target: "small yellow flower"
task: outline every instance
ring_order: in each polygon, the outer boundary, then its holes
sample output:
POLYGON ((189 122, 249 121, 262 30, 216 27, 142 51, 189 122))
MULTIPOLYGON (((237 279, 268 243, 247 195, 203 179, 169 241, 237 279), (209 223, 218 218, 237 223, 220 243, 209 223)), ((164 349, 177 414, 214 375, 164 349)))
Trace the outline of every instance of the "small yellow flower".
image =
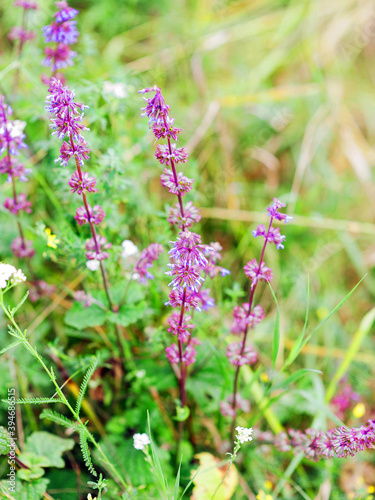
POLYGON ((45 231, 45 232, 47 236, 47 246, 52 248, 55 249, 57 248, 57 244, 61 241, 57 239, 56 235, 53 235, 50 228, 46 228, 45 231))
POLYGON ((268 491, 272 490, 273 484, 270 480, 266 480, 264 484, 264 485, 265 490, 269 490, 268 491))
POLYGON ((269 381, 269 378, 267 373, 266 372, 262 372, 260 376, 261 380, 266 383, 270 382, 269 381))
POLYGON ((368 486, 368 493, 375 493, 375 487, 373 485, 369 485, 371 486, 368 486))
POLYGON ((365 410, 365 405, 362 403, 358 403, 353 409, 353 416, 356 418, 360 418, 364 416, 366 409, 365 410))

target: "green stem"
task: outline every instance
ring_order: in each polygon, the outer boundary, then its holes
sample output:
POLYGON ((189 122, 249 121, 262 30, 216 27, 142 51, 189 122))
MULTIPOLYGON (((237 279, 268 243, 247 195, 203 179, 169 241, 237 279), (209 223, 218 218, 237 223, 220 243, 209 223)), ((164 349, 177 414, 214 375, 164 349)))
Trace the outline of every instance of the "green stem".
POLYGON ((87 433, 88 437, 99 453, 106 465, 108 466, 112 473, 114 478, 116 478, 125 489, 128 489, 127 484, 109 460, 91 433, 87 429, 86 425, 81 420, 79 416, 73 408, 56 382, 54 373, 50 370, 48 368, 34 347, 29 342, 26 336, 18 326, 9 310, 5 307, 3 299, 3 294, 0 290, 0 306, 18 333, 20 339, 25 347, 41 365, 49 377, 62 401, 67 407, 80 427, 87 433))

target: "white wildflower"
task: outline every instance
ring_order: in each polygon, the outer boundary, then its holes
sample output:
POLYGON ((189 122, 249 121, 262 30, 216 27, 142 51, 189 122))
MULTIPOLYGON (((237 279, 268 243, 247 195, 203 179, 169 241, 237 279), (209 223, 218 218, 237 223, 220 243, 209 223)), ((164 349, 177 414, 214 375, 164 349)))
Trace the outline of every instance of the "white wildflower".
POLYGON ((26 281, 26 277, 23 273, 21 269, 19 269, 14 273, 12 275, 10 281, 14 284, 18 284, 22 282, 26 281))
POLYGON ((16 268, 13 266, 9 264, 0 263, 0 288, 6 288, 8 283, 9 278, 15 273, 17 272, 16 268))
POLYGON ((136 281, 137 280, 141 279, 140 278, 140 274, 136 272, 133 272, 131 276, 131 279, 136 281))
POLYGON ((122 243, 123 250, 122 255, 123 258, 127 258, 136 254, 139 252, 138 247, 130 240, 124 240, 122 243))
POLYGON ((253 429, 251 428, 246 428, 238 426, 239 427, 236 427, 237 434, 236 437, 236 441, 238 441, 242 444, 245 442, 250 441, 254 438, 251 437, 252 432, 253 434, 253 429))
POLYGON ((124 83, 119 82, 117 83, 113 83, 109 81, 105 81, 103 85, 103 88, 105 92, 110 94, 116 98, 118 99, 122 99, 126 98, 128 94, 124 83))
POLYGON ((95 259, 91 259, 93 260, 88 260, 86 263, 87 268, 92 271, 96 271, 99 269, 100 265, 100 261, 95 259))
POLYGON ((90 492, 87 497, 87 500, 97 500, 97 497, 93 498, 90 492))
POLYGON ((141 434, 137 433, 138 434, 134 434, 133 438, 134 442, 134 448, 138 450, 142 450, 151 442, 149 436, 145 433, 141 434))

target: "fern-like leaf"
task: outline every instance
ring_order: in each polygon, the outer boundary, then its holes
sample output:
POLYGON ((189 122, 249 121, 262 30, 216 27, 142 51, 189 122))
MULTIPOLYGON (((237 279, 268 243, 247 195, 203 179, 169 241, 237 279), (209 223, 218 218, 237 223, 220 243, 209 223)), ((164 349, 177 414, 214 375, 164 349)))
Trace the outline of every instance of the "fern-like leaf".
POLYGON ((10 335, 15 337, 19 339, 23 339, 22 338, 17 331, 18 330, 16 330, 10 325, 8 325, 8 332, 10 335))
POLYGON ((12 316, 16 313, 19 308, 20 308, 27 298, 29 294, 29 291, 27 291, 19 303, 10 311, 12 316))
POLYGON ((77 396, 76 406, 75 410, 77 415, 79 415, 83 399, 89 383, 92 376, 97 366, 98 361, 96 357, 91 364, 84 377, 81 385, 78 397, 77 396))
POLYGON ((63 403, 63 401, 59 398, 21 398, 15 400, 15 404, 40 404, 59 403, 63 403))
POLYGON ((79 439, 81 451, 83 456, 84 462, 90 473, 96 477, 97 477, 97 473, 92 463, 90 450, 89 449, 87 441, 87 433, 86 429, 80 429, 79 432, 79 439))
POLYGON ((73 428, 74 430, 79 431, 79 426, 73 421, 69 419, 63 415, 56 412, 48 409, 44 409, 40 415, 40 418, 44 419, 44 418, 52 421, 58 424, 68 428, 73 428))
POLYGON ((4 353, 13 348, 24 342, 21 340, 19 340, 11 344, 4 348, 5 349, 0 350, 0 355, 4 354, 4 353))

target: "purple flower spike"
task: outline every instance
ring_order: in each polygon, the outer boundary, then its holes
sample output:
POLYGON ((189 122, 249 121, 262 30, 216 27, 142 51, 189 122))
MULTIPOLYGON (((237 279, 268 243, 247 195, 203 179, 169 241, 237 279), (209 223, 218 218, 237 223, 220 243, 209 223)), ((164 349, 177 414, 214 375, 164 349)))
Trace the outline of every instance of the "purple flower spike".
POLYGON ((182 162, 187 163, 188 155, 184 148, 177 148, 175 144, 171 144, 172 154, 170 151, 168 145, 158 145, 156 149, 155 156, 161 164, 166 164, 164 165, 169 166, 172 159, 176 163, 182 162))
POLYGON ((170 271, 166 272, 165 274, 170 276, 174 276, 174 278, 170 284, 174 289, 185 288, 190 288, 198 292, 198 290, 204 280, 204 279, 200 274, 200 270, 199 266, 191 265, 188 263, 177 263, 175 264, 168 264, 168 267, 170 267, 170 271))
POLYGON ((163 173, 161 176, 161 184, 168 189, 170 193, 183 196, 184 195, 191 191, 193 183, 194 183, 194 179, 190 179, 181 172, 177 173, 177 183, 173 173, 170 169, 164 169, 163 173))
POLYGON ((67 21, 60 24, 52 21, 51 25, 45 26, 42 29, 45 43, 60 43, 66 45, 71 45, 77 42, 78 36, 79 34, 76 27, 77 21, 67 21))
POLYGON ((189 228, 194 224, 199 222, 201 218, 199 211, 193 204, 191 201, 188 201, 185 206, 184 211, 184 216, 182 218, 179 204, 176 204, 174 209, 171 207, 169 212, 168 221, 172 224, 176 224, 180 228, 184 228, 182 227, 189 228))
POLYGON ((60 1, 56 1, 56 6, 59 10, 58 12, 54 14, 55 19, 57 23, 62 23, 66 21, 68 21, 72 19, 78 15, 79 11, 68 6, 67 2, 64 0, 60 1))
POLYGON ((164 249, 162 245, 155 243, 148 245, 148 247, 142 251, 139 259, 135 267, 134 271, 135 275, 138 275, 141 282, 145 282, 147 280, 154 279, 154 276, 149 272, 149 268, 152 267, 153 263, 159 258, 164 249))
POLYGON ((227 347, 226 354, 230 363, 235 366, 241 366, 247 364, 254 364, 257 360, 257 354, 251 347, 245 346, 242 350, 242 346, 241 342, 233 342, 227 347))
POLYGON ((73 145, 65 141, 63 143, 60 150, 60 157, 54 161, 56 162, 60 161, 60 165, 64 167, 67 166, 70 159, 76 157, 80 165, 83 166, 84 164, 84 160, 88 160, 90 157, 90 150, 87 146, 87 142, 82 137, 78 137, 76 141, 73 145))
POLYGON ((270 281, 273 279, 273 275, 272 270, 265 265, 264 262, 261 262, 260 267, 255 259, 250 260, 244 267, 245 275, 252 280, 252 286, 255 286, 257 282, 261 280, 270 281))
POLYGON ((112 244, 108 242, 104 236, 100 236, 96 235, 96 241, 92 238, 86 242, 86 258, 89 260, 103 260, 109 258, 109 253, 105 251, 111 248, 112 244))
MULTIPOLYGON (((191 365, 191 364, 195 363, 196 359, 196 351, 193 345, 187 345, 184 352, 182 356, 182 362, 187 366, 191 365)), ((178 346, 175 344, 173 344, 165 349, 167 357, 171 364, 177 364, 180 362, 180 358, 178 346)))
POLYGON ((287 223, 294 219, 293 218, 293 217, 287 215, 280 212, 279 213, 280 208, 282 208, 286 207, 286 204, 279 201, 279 200, 275 198, 274 197, 272 206, 267 209, 269 216, 275 218, 276 220, 283 221, 287 223))
POLYGON ((69 182, 69 186, 71 187, 71 192, 76 193, 80 195, 84 192, 96 192, 99 190, 95 187, 96 185, 96 181, 95 177, 90 177, 87 171, 82 173, 82 181, 79 174, 77 170, 72 176, 69 182))
POLYGON ((87 223, 98 224, 102 222, 105 216, 105 214, 101 206, 95 205, 93 209, 89 204, 88 207, 88 211, 85 206, 79 207, 77 210, 75 218, 79 225, 82 225, 87 223))
POLYGON ((4 203, 4 207, 12 213, 16 215, 21 211, 25 211, 26 213, 30 213, 32 212, 31 207, 31 202, 27 201, 26 196, 24 193, 20 193, 17 197, 16 199, 12 198, 7 198, 4 203))
POLYGON ((23 27, 17 26, 13 27, 12 27, 8 35, 8 39, 12 41, 13 40, 19 40, 23 43, 24 43, 31 40, 35 38, 35 33, 32 31, 26 31, 23 27))
POLYGON ((19 258, 30 258, 34 256, 35 252, 34 248, 33 250, 33 245, 31 241, 25 241, 22 237, 18 237, 16 238, 15 238, 11 245, 11 249, 15 256, 19 258))

